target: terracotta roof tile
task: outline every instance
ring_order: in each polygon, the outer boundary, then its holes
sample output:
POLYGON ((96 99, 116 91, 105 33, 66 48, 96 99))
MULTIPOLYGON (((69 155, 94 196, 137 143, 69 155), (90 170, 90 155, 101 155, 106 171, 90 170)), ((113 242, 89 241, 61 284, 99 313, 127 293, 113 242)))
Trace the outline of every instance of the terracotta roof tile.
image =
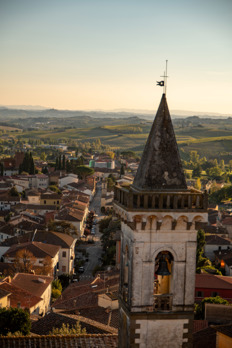
POLYGON ((100 278, 96 277, 94 281, 88 281, 76 283, 71 284, 68 288, 65 289, 61 296, 53 305, 53 307, 61 309, 78 309, 89 308, 98 306, 98 294, 106 292, 107 287, 109 287, 109 291, 117 291, 119 284, 119 274, 118 272, 110 277, 105 277, 105 280, 100 278))
POLYGON ((118 328, 119 324, 119 310, 117 309, 115 309, 111 311, 105 310, 107 309, 99 306, 97 306, 95 307, 80 309, 77 311, 76 312, 80 313, 81 316, 100 322, 106 325, 110 325, 111 327, 118 328))
POLYGON ((206 235, 205 238, 206 244, 215 245, 228 245, 232 244, 232 243, 231 239, 219 236, 217 235, 213 234, 211 235, 206 235))
POLYGON ((85 328, 87 333, 90 334, 96 334, 109 333, 109 330, 107 331, 103 329, 82 321, 81 322, 80 317, 73 315, 68 315, 63 313, 59 313, 51 312, 32 324, 31 332, 41 335, 48 335, 52 330, 52 328, 61 328, 63 323, 67 325, 73 326, 79 321, 82 329, 84 329, 85 328))
POLYGON ((232 324, 227 324, 229 325, 222 325, 213 327, 217 330, 215 331, 217 331, 227 336, 232 337, 232 324))
POLYGON ((44 193, 42 194, 41 195, 41 200, 52 199, 58 200, 61 199, 62 195, 61 194, 53 193, 49 194, 51 193, 44 193))
POLYGON ((208 347, 211 348, 215 348, 216 346, 216 330, 210 327, 207 328, 202 330, 201 330, 193 334, 193 348, 204 348, 208 347))
POLYGON ((60 247, 55 245, 38 242, 26 242, 28 243, 17 244, 12 246, 5 252, 4 256, 9 257, 15 257, 16 253, 20 250, 24 250, 25 249, 29 251, 37 258, 45 258, 46 256, 55 257, 58 252, 60 248, 60 247))
POLYGON ((232 277, 215 275, 209 274, 196 274, 196 283, 195 287, 198 288, 203 288, 222 289, 228 289, 232 290, 232 277))
POLYGON ((208 321, 206 320, 194 320, 194 326, 193 331, 194 333, 204 329, 208 327, 208 321))
MULTIPOLYGON (((70 248, 74 241, 74 239, 72 236, 62 233, 58 232, 46 231, 37 231, 34 237, 34 241, 60 246, 62 248, 70 248)), ((8 239, 1 243, 0 244, 0 245, 5 246, 10 246, 15 244, 28 242, 32 241, 32 239, 34 234, 32 231, 21 236, 13 237, 8 239)))
POLYGON ((10 293, 10 303, 11 307, 17 308, 19 303, 22 308, 29 308, 33 307, 37 304, 42 300, 42 298, 31 293, 26 290, 14 285, 14 284, 3 281, 4 282, 0 282, 0 289, 4 290, 10 293))
POLYGON ((232 217, 227 217, 222 221, 222 225, 232 225, 232 217))
POLYGON ((16 286, 29 292, 35 295, 40 297, 51 283, 53 281, 53 277, 46 276, 42 275, 37 275, 22 273, 17 273, 13 279, 12 278, 11 284, 16 286), (40 281, 40 279, 46 281, 44 282, 40 281))
POLYGON ((91 335, 85 334, 87 335, 71 336, 48 336, 32 337, 28 336, 20 337, 1 337, 0 342, 1 348, 10 348, 14 347, 21 348, 62 348, 67 347, 90 348, 118 348, 118 335, 105 334, 99 335, 91 335))
POLYGON ((5 291, 2 287, 1 289, 1 282, 0 285, 0 299, 4 297, 8 296, 12 293, 10 291, 6 290, 5 291))

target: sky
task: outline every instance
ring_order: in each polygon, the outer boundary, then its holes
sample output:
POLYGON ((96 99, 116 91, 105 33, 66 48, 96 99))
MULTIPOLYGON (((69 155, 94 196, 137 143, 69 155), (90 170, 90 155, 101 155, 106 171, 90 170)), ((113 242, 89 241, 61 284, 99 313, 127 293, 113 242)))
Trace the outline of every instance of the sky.
POLYGON ((0 0, 0 105, 38 105, 51 108, 71 110, 117 110, 122 109, 145 110, 156 110, 160 101, 163 89, 155 84, 161 80, 168 59, 168 72, 167 97, 170 110, 186 110, 232 114, 232 0, 82 0, 0 0))

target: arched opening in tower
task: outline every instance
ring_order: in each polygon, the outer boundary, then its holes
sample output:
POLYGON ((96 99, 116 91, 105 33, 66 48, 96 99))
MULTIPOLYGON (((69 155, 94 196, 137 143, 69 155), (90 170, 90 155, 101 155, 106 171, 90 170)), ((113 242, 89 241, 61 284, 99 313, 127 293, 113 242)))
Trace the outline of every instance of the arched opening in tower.
POLYGON ((170 294, 171 292, 171 284, 173 269, 173 258, 172 254, 168 251, 165 251, 165 250, 160 252, 157 256, 155 260, 155 266, 154 287, 154 294, 170 294))
POLYGON ((170 311, 172 307, 172 287, 173 265, 173 255, 169 251, 165 250, 160 252, 159 253, 155 260, 154 284, 154 309, 157 310, 162 310, 160 311, 166 310, 170 311))

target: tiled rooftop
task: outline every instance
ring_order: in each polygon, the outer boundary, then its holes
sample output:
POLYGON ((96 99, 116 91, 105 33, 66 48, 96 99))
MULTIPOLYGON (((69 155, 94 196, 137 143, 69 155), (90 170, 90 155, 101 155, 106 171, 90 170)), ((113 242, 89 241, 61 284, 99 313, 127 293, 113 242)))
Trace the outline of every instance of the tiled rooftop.
POLYGON ((209 274, 196 274, 196 288, 201 288, 224 289, 228 289, 232 290, 232 277, 215 275, 209 274))
POLYGON ((4 255, 4 256, 9 257, 15 257, 17 253, 18 252, 25 249, 29 251, 37 258, 45 258, 46 256, 55 257, 58 252, 60 248, 59 246, 33 241, 35 242, 28 242, 20 244, 16 244, 12 246, 8 249, 4 255))
POLYGON ((67 325, 68 323, 70 327, 75 325, 79 320, 82 330, 85 328, 87 333, 90 334, 116 333, 117 333, 117 330, 101 323, 78 315, 51 312, 32 324, 31 332, 36 334, 43 335, 48 335, 52 330, 52 328, 61 328, 63 323, 67 325))
POLYGON ((54 278, 52 277, 41 275, 37 275, 22 273, 17 273, 13 279, 12 278, 11 284, 16 286, 27 291, 36 296, 42 296, 42 295, 45 291, 54 278), (44 282, 40 281, 42 280, 46 281, 44 282))
POLYGON ((4 290, 11 294, 10 297, 10 305, 13 307, 17 308, 19 303, 22 308, 30 308, 34 306, 39 303, 42 299, 38 296, 27 291, 26 290, 7 282, 3 281, 4 282, 0 282, 0 290, 4 290))
POLYGON ((67 348, 71 347, 80 348, 118 348, 118 336, 109 334, 101 335, 92 335, 84 334, 86 335, 73 336, 75 335, 65 336, 48 336, 32 337, 28 336, 20 337, 0 337, 0 344, 1 348, 63 348, 67 348))

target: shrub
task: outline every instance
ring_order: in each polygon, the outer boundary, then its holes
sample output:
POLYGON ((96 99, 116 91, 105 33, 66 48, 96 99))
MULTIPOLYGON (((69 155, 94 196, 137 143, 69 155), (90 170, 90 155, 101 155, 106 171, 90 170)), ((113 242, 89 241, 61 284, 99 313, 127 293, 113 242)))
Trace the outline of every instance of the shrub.
POLYGON ((49 332, 49 334, 54 335, 70 335, 85 334, 86 332, 86 328, 82 329, 79 322, 77 322, 74 327, 70 327, 69 324, 66 325, 63 323, 61 328, 53 328, 52 331, 49 332))
POLYGON ((31 325, 29 312, 20 308, 0 308, 0 335, 6 336, 10 333, 13 334, 17 332, 23 333, 21 334, 23 335, 28 335, 30 332, 31 325))
POLYGON ((61 291, 57 289, 53 288, 52 291, 52 298, 54 299, 58 299, 56 298, 60 297, 61 293, 61 291))

